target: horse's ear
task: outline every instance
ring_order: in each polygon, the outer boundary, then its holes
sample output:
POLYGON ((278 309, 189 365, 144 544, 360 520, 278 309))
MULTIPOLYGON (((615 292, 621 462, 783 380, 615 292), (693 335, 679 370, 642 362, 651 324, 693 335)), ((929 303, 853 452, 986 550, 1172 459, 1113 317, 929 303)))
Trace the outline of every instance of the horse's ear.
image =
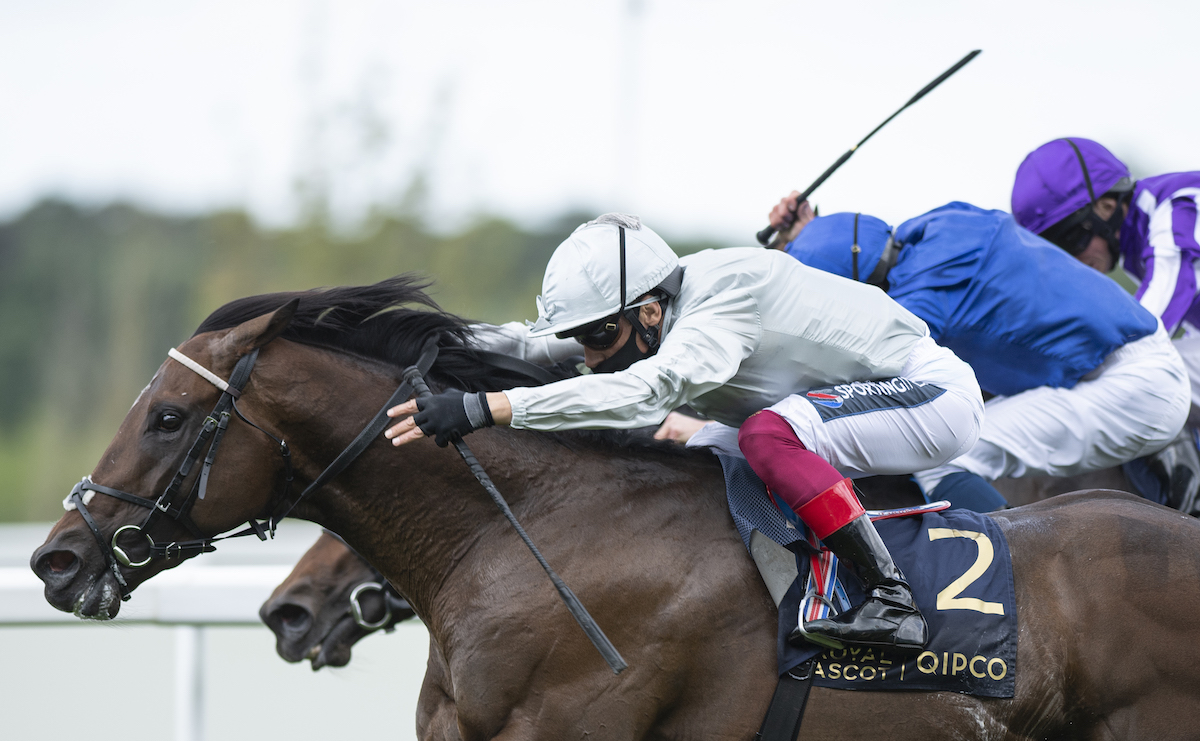
POLYGON ((220 341, 219 353, 228 353, 236 357, 240 357, 257 348, 261 348, 279 336, 288 326, 296 313, 300 299, 294 298, 276 311, 249 320, 237 326, 220 341))

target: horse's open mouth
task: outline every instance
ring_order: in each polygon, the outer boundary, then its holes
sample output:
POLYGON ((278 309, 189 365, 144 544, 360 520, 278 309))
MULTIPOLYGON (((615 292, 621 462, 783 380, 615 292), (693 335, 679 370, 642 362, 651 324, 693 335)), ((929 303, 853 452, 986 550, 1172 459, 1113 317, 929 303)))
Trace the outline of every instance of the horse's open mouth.
POLYGON ((98 577, 89 578, 85 586, 76 600, 71 610, 76 616, 83 619, 100 620, 109 620, 115 618, 119 612, 121 603, 119 587, 114 576, 110 571, 106 570, 98 577))
POLYGON ((339 619, 321 642, 313 647, 309 654, 313 671, 317 671, 324 666, 341 667, 346 665, 350 662, 352 646, 368 633, 357 624, 348 612, 339 619))

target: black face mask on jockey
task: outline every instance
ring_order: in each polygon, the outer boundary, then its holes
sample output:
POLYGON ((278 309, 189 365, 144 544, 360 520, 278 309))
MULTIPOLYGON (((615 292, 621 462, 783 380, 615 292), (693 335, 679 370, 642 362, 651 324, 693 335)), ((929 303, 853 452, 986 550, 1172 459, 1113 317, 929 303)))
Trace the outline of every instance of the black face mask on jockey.
POLYGON ((1090 202, 1069 216, 1042 232, 1040 236, 1063 249, 1071 255, 1077 257, 1085 251, 1095 235, 1105 239, 1114 269, 1119 263, 1120 251, 1119 231, 1125 219, 1125 215, 1121 205, 1128 202, 1132 194, 1132 181, 1127 177, 1120 180, 1106 193, 1101 195, 1116 198, 1117 205, 1109 219, 1103 219, 1096 210, 1099 200, 1095 195, 1086 162, 1075 143, 1069 139, 1063 139, 1070 144, 1078 159, 1088 191, 1090 202))
POLYGON ((624 370, 636 362, 649 357, 656 353, 660 343, 658 327, 645 327, 639 320, 639 311, 635 309, 629 309, 624 315, 631 325, 633 330, 629 334, 625 344, 611 356, 602 361, 593 369, 593 373, 609 373, 624 370), (649 349, 645 353, 639 348, 636 340, 640 336, 649 349))
POLYGON ((1124 199, 1117 194, 1111 194, 1118 197, 1117 207, 1107 220, 1101 218, 1095 210, 1094 204, 1089 203, 1070 216, 1044 231, 1041 236, 1076 257, 1085 251, 1095 235, 1104 238, 1115 268, 1118 263, 1120 242, 1118 233, 1124 221, 1124 214, 1121 205, 1124 199))

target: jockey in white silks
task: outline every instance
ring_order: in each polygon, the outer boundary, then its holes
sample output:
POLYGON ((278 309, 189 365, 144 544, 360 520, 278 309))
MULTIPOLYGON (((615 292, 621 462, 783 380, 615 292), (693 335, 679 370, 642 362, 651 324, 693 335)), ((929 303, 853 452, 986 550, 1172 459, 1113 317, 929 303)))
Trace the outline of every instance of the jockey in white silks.
POLYGON ((611 213, 581 226, 554 251, 546 270, 537 323, 528 328, 514 323, 478 333, 487 348, 545 364, 582 351, 592 373, 538 387, 475 394, 453 391, 396 406, 388 414, 404 418, 385 433, 396 445, 434 434, 440 444, 492 423, 533 430, 640 427, 660 423, 671 410, 686 404, 724 425, 725 439, 704 441, 727 452, 744 454, 758 475, 843 560, 855 565, 869 596, 863 605, 830 619, 806 623, 806 630, 846 642, 917 649, 927 641, 927 630, 907 583, 859 502, 847 477, 906 473, 937 466, 970 449, 978 437, 983 413, 981 393, 971 368, 931 339, 925 323, 877 289, 809 268, 779 251, 750 248, 711 249, 679 259, 660 237, 633 217, 611 213))

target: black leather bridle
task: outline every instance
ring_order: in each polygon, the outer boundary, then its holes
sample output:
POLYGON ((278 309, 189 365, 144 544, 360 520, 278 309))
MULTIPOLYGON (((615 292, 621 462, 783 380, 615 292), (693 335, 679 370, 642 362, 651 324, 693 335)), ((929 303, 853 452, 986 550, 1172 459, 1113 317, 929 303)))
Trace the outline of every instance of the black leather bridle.
MULTIPOLYGON (((184 558, 215 550, 214 542, 254 534, 262 541, 273 536, 277 526, 308 494, 324 485, 348 466, 373 442, 388 424, 387 409, 410 398, 414 391, 413 384, 407 380, 402 383, 371 421, 347 447, 294 499, 289 498, 293 469, 287 443, 246 418, 236 405, 258 358, 259 350, 255 349, 239 359, 227 383, 177 351, 170 352, 170 356, 222 390, 221 397, 205 420, 182 463, 161 495, 155 500, 94 483, 88 476, 75 485, 63 504, 65 508, 78 510, 97 542, 119 586, 122 600, 128 600, 131 593, 120 567, 141 568, 156 558, 184 558), (283 491, 268 503, 265 514, 248 519, 248 527, 230 535, 210 537, 204 534, 189 515, 197 500, 204 498, 216 453, 233 414, 276 442, 285 467, 283 491), (90 492, 104 494, 150 510, 140 525, 122 525, 106 540, 86 505, 91 501, 90 492), (197 539, 183 542, 156 543, 149 531, 164 516, 182 525, 197 539), (117 541, 124 532, 141 533, 149 544, 149 556, 134 562, 117 541), (184 484, 203 454, 204 458, 200 474, 184 494, 184 484)), ((426 341, 416 366, 424 374, 429 372, 439 352, 435 335, 426 341)))

